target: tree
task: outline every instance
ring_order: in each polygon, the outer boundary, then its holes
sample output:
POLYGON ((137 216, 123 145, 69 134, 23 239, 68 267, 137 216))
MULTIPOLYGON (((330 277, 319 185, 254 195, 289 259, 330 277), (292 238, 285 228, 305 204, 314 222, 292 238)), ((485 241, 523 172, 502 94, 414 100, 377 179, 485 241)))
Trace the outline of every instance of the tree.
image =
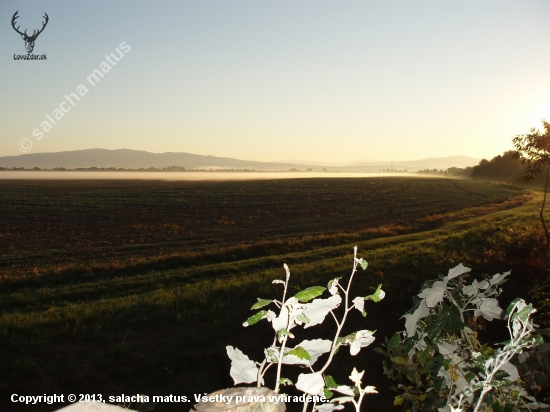
POLYGON ((514 157, 515 151, 506 151, 501 155, 495 156, 490 160, 482 159, 479 164, 470 169, 471 171, 470 175, 474 179, 483 179, 513 183, 517 181, 523 175, 526 170, 526 166, 521 161, 514 157))
POLYGON ((543 119, 544 133, 537 129, 532 128, 528 134, 518 135, 512 141, 515 148, 514 158, 518 159, 527 164, 527 169, 517 182, 521 183, 532 182, 536 181, 541 173, 546 172, 544 188, 544 196, 540 212, 540 218, 544 229, 546 240, 546 247, 547 253, 550 246, 550 234, 546 225, 543 214, 545 206, 548 186, 548 182, 550 167, 550 124, 543 119))

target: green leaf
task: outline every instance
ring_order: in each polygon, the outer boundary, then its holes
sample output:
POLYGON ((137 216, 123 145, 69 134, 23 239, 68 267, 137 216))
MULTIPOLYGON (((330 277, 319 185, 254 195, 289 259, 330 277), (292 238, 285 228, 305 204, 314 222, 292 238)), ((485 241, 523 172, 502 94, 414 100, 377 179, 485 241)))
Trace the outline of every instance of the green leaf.
POLYGON ((339 386, 335 381, 333 377, 329 375, 325 375, 324 379, 325 381, 326 388, 331 389, 336 388, 339 386))
POLYGON ((418 352, 417 355, 417 360, 423 368, 425 364, 430 352, 430 347, 429 345, 423 350, 418 352))
POLYGON ((516 298, 510 303, 506 310, 506 313, 509 315, 513 309, 514 305, 518 302, 522 300, 521 298, 516 298))
POLYGON ((388 351, 388 352, 395 348, 398 348, 400 344, 400 336, 398 333, 394 333, 394 334, 388 343, 387 347, 388 351))
POLYGON ((522 310, 517 313, 517 316, 521 323, 525 324, 533 311, 532 304, 528 304, 530 305, 525 306, 522 310))
POLYGON ((486 344, 482 344, 484 345, 479 349, 479 351, 482 355, 487 357, 492 355, 494 351, 491 347, 486 344))
POLYGON ((273 300, 269 300, 265 299, 257 298, 258 302, 254 304, 251 308, 251 310, 258 309, 259 309, 273 302, 273 300))
POLYGON ((434 389, 438 392, 440 392, 443 387, 444 386, 446 382, 444 377, 442 377, 440 378, 435 380, 434 385, 434 389))
POLYGON ((319 286, 314 286, 305 289, 299 292, 295 295, 295 298, 300 301, 305 303, 321 295, 326 289, 325 287, 319 286))
POLYGON ((290 379, 283 377, 279 379, 279 384, 282 385, 293 385, 293 383, 290 379))
POLYGON ((263 311, 260 311, 248 318, 242 325, 246 327, 252 325, 258 322, 262 319, 267 316, 267 311, 265 310, 261 310, 263 311))
POLYGON ((436 356, 432 358, 428 359, 422 371, 422 373, 427 373, 425 372, 431 371, 435 376, 443 364, 444 360, 443 356, 439 354, 439 355, 436 356))
POLYGON ((465 325, 461 320, 459 310, 454 306, 453 306, 438 313, 435 320, 428 328, 426 332, 428 334, 428 338, 432 341, 444 330, 446 332, 451 333, 459 329, 462 329, 465 325))
POLYGON ((329 391, 328 389, 324 388, 323 390, 325 398, 328 399, 329 399, 333 396, 333 392, 329 391))
POLYGON ((288 336, 290 338, 294 338, 294 335, 285 329, 280 329, 277 333, 277 337, 279 342, 282 342, 282 340, 284 336, 288 336))
POLYGON ((327 287, 329 290, 332 287, 333 283, 338 281, 343 278, 341 277, 337 277, 333 279, 328 282, 327 287))
POLYGON ((381 286, 382 288, 382 284, 379 284, 375 292, 371 295, 364 297, 364 300, 371 300, 376 303, 382 300, 381 293, 382 293, 381 286))
POLYGON ((462 321, 460 315, 459 309, 453 305, 450 309, 446 309, 447 315, 445 319, 444 326, 444 330, 449 333, 453 332, 459 329, 461 329, 466 325, 462 321))
POLYGON ((429 340, 432 341, 440 334, 444 327, 445 319, 447 317, 447 313, 446 314, 445 311, 439 313, 433 323, 429 325, 429 326, 426 331, 429 340))
POLYGON ((404 404, 405 398, 403 396, 399 395, 397 396, 395 396, 393 405, 395 406, 399 406, 404 404))
POLYGON ((303 359, 310 360, 311 358, 309 353, 303 348, 299 346, 293 349, 288 352, 288 355, 292 355, 296 356, 301 359, 303 359))
POLYGON ((368 266, 368 262, 366 261, 362 258, 360 258, 359 261, 359 263, 363 270, 366 270, 368 266))
POLYGON ((402 348, 402 352, 408 353, 409 352, 414 348, 416 343, 415 339, 411 338, 410 338, 406 340, 402 348))
POLYGON ((473 372, 467 372, 464 377, 468 382, 472 381, 476 376, 473 372))
POLYGON ((296 316, 296 319, 301 322, 305 324, 309 323, 310 321, 310 319, 305 316, 306 315, 300 314, 296 316))
POLYGON ((401 365, 410 365, 410 362, 408 358, 398 356, 396 357, 392 357, 391 360, 395 363, 401 365))
POLYGON ((374 352, 381 355, 385 355, 385 353, 383 349, 379 347, 377 347, 373 349, 374 352))

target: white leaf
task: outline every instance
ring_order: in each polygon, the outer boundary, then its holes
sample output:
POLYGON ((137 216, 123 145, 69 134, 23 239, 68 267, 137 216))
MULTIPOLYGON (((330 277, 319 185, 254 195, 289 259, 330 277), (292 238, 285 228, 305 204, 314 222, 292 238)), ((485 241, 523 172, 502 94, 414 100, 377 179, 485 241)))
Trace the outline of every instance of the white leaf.
POLYGON ((288 313, 288 308, 285 304, 281 309, 280 313, 278 317, 272 319, 272 326, 276 333, 277 332, 282 329, 287 329, 288 331, 288 313))
POLYGON ((316 407, 314 411, 325 412, 332 412, 333 410, 337 410, 344 409, 344 406, 340 405, 336 405, 331 403, 326 403, 316 406, 316 407))
POLYGON ((471 271, 471 269, 463 266, 461 262, 458 265, 453 268, 449 270, 448 275, 443 278, 444 286, 446 287, 448 281, 461 275, 465 273, 467 273, 471 271))
POLYGON ((338 292, 339 278, 335 278, 329 282, 328 287, 329 292, 331 295, 335 295, 338 292))
POLYGON ((446 290, 446 284, 442 281, 435 281, 432 287, 424 289, 418 296, 418 297, 426 299, 426 303, 428 307, 432 307, 443 300, 444 294, 446 290))
POLYGON ((302 308, 306 305, 300 304, 295 297, 290 297, 284 304, 281 309, 279 316, 272 320, 272 326, 276 332, 282 329, 285 329, 289 331, 297 324, 295 320, 298 315, 302 314, 302 308))
POLYGON ((336 388, 332 388, 329 390, 334 391, 341 393, 345 395, 352 396, 354 397, 355 395, 353 388, 352 388, 349 386, 345 385, 341 385, 336 388))
POLYGON ((524 351, 525 352, 520 353, 517 358, 520 363, 524 363, 529 357, 529 353, 524 351))
POLYGON ((252 361, 244 354, 237 348, 233 348, 232 346, 227 346, 226 348, 228 356, 232 361, 231 365, 230 374, 236 384, 241 383, 251 383, 257 381, 258 369, 254 362, 252 361))
POLYGON ((378 392, 374 386, 366 386, 365 388, 361 389, 362 392, 366 394, 378 394, 378 392))
POLYGON ((504 319, 504 310, 498 306, 498 299, 484 299, 478 309, 482 316, 486 319, 490 321, 495 318, 500 319, 504 319))
POLYGON ((490 287, 490 283, 485 280, 479 282, 476 280, 474 280, 473 284, 476 284, 476 287, 481 290, 486 289, 489 287, 490 287))
POLYGON ((290 276, 290 272, 288 267, 286 263, 284 264, 284 268, 286 272, 286 281, 288 282, 290 276))
POLYGON ((507 362, 499 369, 506 372, 510 376, 503 378, 510 381, 515 381, 519 378, 519 374, 517 369, 514 365, 509 362, 507 362))
MULTIPOLYGON (((295 347, 301 347, 308 352, 310 356, 310 360, 300 358, 294 355, 284 355, 282 362, 284 364, 294 364, 308 366, 312 366, 321 355, 330 351, 331 350, 332 342, 328 340, 318 339, 313 340, 305 340, 300 343, 295 347)), ((288 348, 285 352, 288 352, 295 348, 288 348)))
POLYGON ((546 404, 542 402, 532 402, 525 405, 525 406, 531 409, 537 409, 542 408, 540 409, 548 408, 550 405, 546 404))
POLYGON ((451 386, 452 379, 449 373, 442 368, 438 371, 437 376, 439 377, 443 377, 445 380, 445 384, 447 388, 450 388, 451 386))
POLYGON ((277 280, 273 280, 272 283, 273 284, 283 284, 284 286, 285 282, 283 280, 275 279, 277 280))
POLYGON ((429 315, 429 311, 425 300, 422 300, 419 306, 416 311, 411 314, 406 314, 401 317, 406 319, 405 325, 408 337, 413 337, 416 333, 416 327, 419 320, 429 315))
POLYGON ((267 313, 266 319, 270 322, 276 318, 277 317, 276 313, 271 310, 268 310, 267 313))
POLYGON ((467 380, 463 377, 461 373, 459 373, 458 376, 454 382, 456 386, 455 393, 460 393, 462 392, 469 387, 469 384, 467 380))
POLYGON ((272 346, 264 350, 264 355, 268 362, 273 363, 277 363, 278 361, 279 352, 279 348, 274 346, 272 346))
POLYGON ((296 384, 296 388, 301 391, 313 395, 319 395, 323 390, 325 383, 321 373, 312 373, 308 374, 300 374, 296 384))
POLYGON ((502 274, 495 274, 489 281, 490 284, 493 285, 498 285, 503 283, 505 279, 503 279, 511 273, 510 271, 509 271, 502 274))
POLYGON ((334 295, 329 298, 325 299, 314 299, 311 303, 304 305, 303 314, 311 321, 303 327, 305 329, 323 322, 327 314, 332 310, 338 307, 341 303, 342 299, 340 295, 334 295))
POLYGON ((456 351, 458 348, 458 346, 452 344, 447 342, 442 342, 437 344, 440 354, 444 356, 449 355, 456 351))
POLYGON ((371 344, 375 339, 373 335, 374 331, 362 330, 355 333, 355 339, 350 345, 350 354, 353 356, 357 355, 362 347, 365 347, 371 344))
POLYGON ((355 367, 354 367, 350 376, 349 375, 349 379, 358 387, 361 387, 361 383, 363 375, 364 375, 364 371, 360 372, 359 373, 355 367))
POLYGON ((513 333, 513 337, 516 338, 520 332, 522 328, 522 327, 521 323, 517 320, 514 320, 512 325, 513 325, 512 329, 513 333))
POLYGON ((469 297, 473 296, 479 292, 479 290, 486 289, 491 285, 485 280, 481 282, 476 281, 478 280, 474 280, 471 285, 467 286, 463 288, 463 293, 464 295, 469 297))
POLYGON ((365 301, 364 301, 363 297, 357 297, 353 299, 353 301, 354 307, 362 313, 364 309, 364 305, 365 301))
POLYGON ((340 397, 332 399, 331 398, 331 402, 342 404, 348 402, 350 402, 354 400, 354 397, 346 396, 344 397, 340 397))

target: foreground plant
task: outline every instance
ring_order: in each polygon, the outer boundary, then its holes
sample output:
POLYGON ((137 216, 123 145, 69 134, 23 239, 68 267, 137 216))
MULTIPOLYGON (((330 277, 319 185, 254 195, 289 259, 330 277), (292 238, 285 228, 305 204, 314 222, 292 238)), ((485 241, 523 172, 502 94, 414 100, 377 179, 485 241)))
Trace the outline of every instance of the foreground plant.
POLYGON ((538 409, 549 405, 538 402, 521 387, 517 369, 512 363, 518 354, 542 342, 541 335, 533 336, 534 327, 531 317, 535 310, 520 299, 513 300, 505 313, 500 307, 496 298, 501 292, 500 285, 505 282, 510 272, 495 275, 482 281, 475 280, 467 286, 464 278, 470 270, 460 264, 439 280, 426 282, 417 296, 414 307, 404 315, 406 331, 395 334, 386 346, 386 352, 378 347, 376 351, 385 355, 384 370, 387 376, 400 381, 398 388, 402 393, 395 397, 394 405, 410 405, 414 410, 433 411, 505 411, 538 409), (502 348, 494 349, 479 342, 475 329, 477 320, 480 316, 489 321, 507 318, 510 340, 500 344, 502 348), (405 376, 410 384, 403 384, 405 376))
MULTIPOLYGON (((252 310, 260 310, 242 324, 246 327, 265 319, 271 323, 275 333, 272 344, 264 350, 265 357, 260 363, 251 360, 237 348, 227 345, 227 353, 232 362, 230 373, 235 383, 251 383, 256 382, 258 387, 264 385, 264 377, 268 369, 276 364, 276 374, 274 391, 278 393, 281 385, 295 385, 297 389, 309 395, 313 404, 312 411, 328 412, 343 408, 342 404, 348 402, 353 403, 358 412, 364 395, 377 393, 373 386, 362 387, 361 380, 364 372, 359 372, 354 368, 350 376, 354 386, 340 385, 329 375, 325 373, 339 348, 343 346, 349 346, 351 356, 357 355, 361 348, 368 346, 374 341, 374 331, 360 330, 346 336, 340 336, 349 312, 355 309, 366 316, 364 305, 366 300, 378 302, 385 297, 380 284, 373 294, 365 297, 355 297, 351 302, 349 296, 351 284, 359 265, 365 271, 368 263, 361 258, 357 258, 357 248, 355 246, 352 272, 345 288, 340 283, 341 277, 334 278, 328 283, 327 288, 319 286, 310 287, 299 292, 294 296, 286 298, 289 284, 290 274, 288 266, 284 264, 286 280, 274 280, 273 283, 283 285, 284 289, 282 300, 258 298, 258 302, 252 306, 252 310), (321 324, 330 313, 337 327, 333 340, 321 339, 305 340, 290 347, 290 340, 294 338, 291 329, 301 326, 305 329, 321 324), (295 365, 309 369, 309 373, 301 373, 295 383, 282 375, 282 364, 295 365), (319 358, 328 353, 322 367, 316 369, 312 368, 319 358), (344 312, 339 320, 334 311, 341 305, 344 301, 344 312), (278 314, 271 310, 261 309, 269 305, 277 306, 278 314), (331 296, 325 299, 319 298, 327 289, 331 296), (321 403, 322 398, 331 399, 331 403, 321 403), (333 399, 334 391, 344 395, 333 399)), ((305 398, 304 411, 308 408, 309 399, 305 398)))

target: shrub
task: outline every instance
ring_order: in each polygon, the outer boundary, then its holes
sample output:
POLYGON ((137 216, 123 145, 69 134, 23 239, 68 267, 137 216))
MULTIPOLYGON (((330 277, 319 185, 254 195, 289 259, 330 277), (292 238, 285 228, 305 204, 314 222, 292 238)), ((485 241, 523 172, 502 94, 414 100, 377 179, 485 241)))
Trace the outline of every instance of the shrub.
MULTIPOLYGON (((275 392, 279 392, 281 385, 294 385, 299 390, 309 395, 319 396, 313 400, 312 411, 328 412, 343 408, 342 403, 351 402, 358 412, 364 395, 378 393, 373 386, 362 386, 362 377, 364 372, 359 372, 354 368, 350 376, 353 386, 337 384, 332 376, 325 374, 336 352, 343 346, 349 346, 351 356, 357 355, 362 348, 371 344, 375 339, 371 330, 360 330, 345 336, 340 336, 349 312, 356 310, 366 317, 364 307, 365 301, 379 302, 385 295, 380 284, 373 294, 365 297, 359 296, 350 301, 349 293, 353 278, 359 266, 365 271, 368 263, 361 258, 357 258, 357 247, 355 247, 352 273, 345 287, 340 284, 341 277, 335 278, 328 283, 327 287, 315 286, 304 289, 292 297, 286 298, 289 285, 290 271, 285 263, 286 280, 274 280, 273 283, 282 285, 284 289, 282 300, 270 299, 259 299, 250 309, 259 310, 242 324, 246 327, 265 319, 271 323, 275 334, 272 344, 264 350, 265 358, 260 362, 254 362, 238 349, 227 345, 227 353, 232 362, 230 374, 235 383, 256 383, 258 387, 264 385, 264 377, 267 370, 274 365, 276 366, 275 392), (336 332, 332 341, 324 339, 304 340, 292 347, 288 344, 294 337, 291 329, 301 326, 305 329, 321 324, 330 313, 335 323, 336 332), (301 373, 295 383, 282 375, 282 364, 309 368, 310 373, 301 373), (315 370, 313 366, 321 356, 326 354, 323 366, 315 370), (343 316, 339 320, 334 311, 343 303, 343 316), (269 305, 275 306, 278 310, 278 314, 271 310, 262 309, 269 305), (327 289, 331 296, 325 299, 319 298, 327 289), (333 399, 334 392, 344 395, 333 399), (324 403, 329 398, 331 403, 324 403)), ((304 406, 304 412, 308 405, 307 399, 304 406)))
POLYGON ((481 281, 475 280, 470 284, 466 284, 466 275, 471 270, 460 264, 439 280, 425 282, 419 294, 414 298, 414 305, 404 316, 406 330, 395 334, 386 344, 385 350, 377 347, 376 352, 384 355, 384 372, 390 379, 399 380, 394 405, 408 406, 410 410, 421 411, 507 411, 536 409, 549 406, 539 402, 522 387, 517 368, 512 362, 524 362, 526 357, 523 351, 543 343, 540 335, 533 337, 534 326, 531 319, 535 309, 520 299, 513 300, 505 313, 499 306, 497 298, 501 292, 500 285, 505 282, 510 272, 496 274, 481 281), (479 341, 477 331, 477 320, 481 317, 488 321, 495 319, 506 319, 510 339, 500 344, 497 350, 479 341))

